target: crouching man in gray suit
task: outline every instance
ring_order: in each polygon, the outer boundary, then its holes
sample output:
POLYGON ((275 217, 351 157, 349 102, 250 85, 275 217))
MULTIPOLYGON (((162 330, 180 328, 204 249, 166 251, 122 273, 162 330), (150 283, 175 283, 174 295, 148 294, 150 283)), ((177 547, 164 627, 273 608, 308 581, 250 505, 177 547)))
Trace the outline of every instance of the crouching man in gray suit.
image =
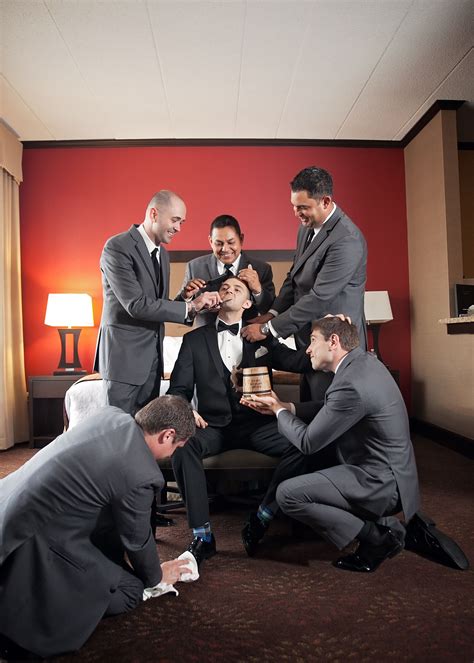
POLYGON ((192 409, 184 399, 174 396, 164 396, 151 402, 136 414, 135 419, 115 407, 108 406, 60 436, 0 483, 0 657, 28 658, 30 652, 45 657, 79 649, 90 636, 103 616, 115 615, 134 609, 142 599, 144 587, 153 587, 161 581, 173 584, 185 569, 181 560, 172 560, 161 564, 150 525, 151 505, 156 491, 162 488, 164 481, 156 461, 172 455, 196 431, 192 409), (17 652, 18 647, 25 648, 28 652, 17 652))
POLYGON ((322 407, 312 403, 290 404, 281 402, 275 397, 257 398, 253 407, 263 406, 277 415, 279 432, 293 443, 297 451, 307 455, 314 454, 333 442, 340 464, 284 481, 277 489, 277 502, 285 513, 307 524, 342 550, 355 539, 359 541, 358 551, 338 559, 335 564, 338 568, 364 572, 375 571, 384 560, 399 553, 404 548, 405 528, 394 515, 402 510, 408 522, 419 507, 419 492, 416 465, 410 436, 407 412, 400 391, 386 367, 371 354, 360 349, 356 326, 338 317, 327 317, 313 323, 310 344, 307 351, 314 370, 332 371, 335 375, 322 407))

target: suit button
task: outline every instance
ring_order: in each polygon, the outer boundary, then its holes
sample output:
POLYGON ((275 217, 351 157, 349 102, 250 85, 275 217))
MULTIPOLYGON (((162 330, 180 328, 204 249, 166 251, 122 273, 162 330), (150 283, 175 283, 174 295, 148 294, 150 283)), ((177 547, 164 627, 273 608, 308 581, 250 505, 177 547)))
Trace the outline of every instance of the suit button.
POLYGON ((116 587, 111 587, 110 589, 110 593, 115 593, 116 591, 116 587))

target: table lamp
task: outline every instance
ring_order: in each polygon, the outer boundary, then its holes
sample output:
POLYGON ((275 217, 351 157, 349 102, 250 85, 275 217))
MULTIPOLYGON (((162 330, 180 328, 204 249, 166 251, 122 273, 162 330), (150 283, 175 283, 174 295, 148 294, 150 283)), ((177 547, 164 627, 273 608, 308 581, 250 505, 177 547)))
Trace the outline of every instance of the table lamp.
POLYGON ((374 350, 379 360, 384 363, 380 353, 379 342, 379 337, 381 324, 393 320, 393 316, 388 293, 387 291, 366 291, 364 298, 364 309, 367 325, 372 329, 372 333, 374 346, 374 350))
POLYGON ((83 375, 87 372, 82 369, 78 353, 78 342, 82 327, 90 327, 94 326, 91 295, 86 294, 49 294, 48 298, 44 325, 57 327, 61 342, 61 353, 58 370, 54 371, 54 375, 83 375), (68 337, 72 343, 72 361, 67 361, 67 341, 68 337))

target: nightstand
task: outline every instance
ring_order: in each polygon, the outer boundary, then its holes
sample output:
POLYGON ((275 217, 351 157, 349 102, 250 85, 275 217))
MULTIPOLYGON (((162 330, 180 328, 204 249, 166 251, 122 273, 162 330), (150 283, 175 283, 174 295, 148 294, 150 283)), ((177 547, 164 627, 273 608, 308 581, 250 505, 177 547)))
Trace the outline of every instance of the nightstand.
POLYGON ((63 375, 59 376, 51 375, 49 376, 33 376, 29 378, 29 407, 30 447, 43 447, 57 437, 63 430, 63 406, 64 396, 68 388, 79 379, 81 375, 63 375))

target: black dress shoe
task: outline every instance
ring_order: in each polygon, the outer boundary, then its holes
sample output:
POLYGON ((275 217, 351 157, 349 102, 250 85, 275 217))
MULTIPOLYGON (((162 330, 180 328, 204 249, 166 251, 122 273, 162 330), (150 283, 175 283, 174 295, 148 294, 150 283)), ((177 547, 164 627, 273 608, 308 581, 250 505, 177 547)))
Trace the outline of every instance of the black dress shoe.
POLYGON ((198 537, 195 537, 189 546, 188 551, 192 553, 196 560, 198 567, 199 568, 204 560, 209 559, 217 553, 215 539, 213 534, 211 534, 211 541, 207 542, 202 539, 198 537))
POLYGON ((358 572, 372 572, 376 570, 385 559, 393 557, 399 553, 404 547, 403 539, 390 528, 379 526, 379 529, 384 531, 380 541, 377 545, 371 544, 365 541, 361 542, 356 552, 340 558, 333 563, 337 568, 358 572))
POLYGON ((460 547, 448 536, 436 528, 436 523, 429 517, 418 511, 411 519, 406 527, 406 536, 405 545, 406 549, 451 567, 466 570, 469 568, 469 562, 460 547))
POLYGON ((246 551, 249 556, 254 556, 259 543, 262 539, 267 529, 267 527, 258 517, 256 513, 252 513, 241 531, 242 542, 246 551))
POLYGON ((38 661, 43 659, 37 655, 21 647, 4 635, 0 634, 0 661, 25 661, 34 660, 38 661))

